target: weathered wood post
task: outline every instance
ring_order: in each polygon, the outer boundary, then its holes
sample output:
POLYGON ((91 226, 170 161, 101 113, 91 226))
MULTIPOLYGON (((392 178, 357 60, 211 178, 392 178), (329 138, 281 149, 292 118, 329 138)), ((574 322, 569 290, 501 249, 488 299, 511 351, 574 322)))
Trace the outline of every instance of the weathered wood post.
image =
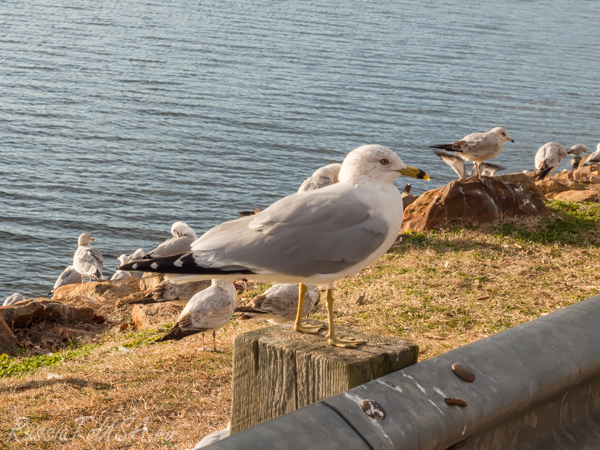
POLYGON ((358 337, 366 342, 355 349, 346 349, 329 346, 325 338, 328 329, 322 329, 319 335, 312 335, 295 332, 291 324, 261 328, 235 337, 233 355, 233 379, 231 433, 236 433, 377 378, 416 363, 418 356, 418 346, 399 339, 365 334, 342 328, 338 329, 341 335, 358 337))

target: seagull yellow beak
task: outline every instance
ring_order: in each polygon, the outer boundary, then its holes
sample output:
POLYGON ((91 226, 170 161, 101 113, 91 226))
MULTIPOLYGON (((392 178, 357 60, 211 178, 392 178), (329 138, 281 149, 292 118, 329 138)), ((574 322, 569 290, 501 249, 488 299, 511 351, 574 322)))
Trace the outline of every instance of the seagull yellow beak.
POLYGON ((419 179, 430 180, 430 179, 426 172, 423 171, 415 167, 411 166, 408 166, 404 169, 402 169, 398 171, 401 175, 407 176, 419 179))

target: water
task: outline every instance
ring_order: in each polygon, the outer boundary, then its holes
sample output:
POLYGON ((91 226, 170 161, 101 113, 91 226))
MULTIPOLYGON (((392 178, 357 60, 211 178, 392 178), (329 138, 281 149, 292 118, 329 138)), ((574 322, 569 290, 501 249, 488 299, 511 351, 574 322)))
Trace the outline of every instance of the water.
POLYGON ((318 166, 341 160, 348 151, 364 143, 381 143, 397 151, 406 162, 428 171, 433 182, 411 181, 417 193, 455 179, 453 172, 439 162, 426 145, 456 140, 471 132, 504 125, 514 139, 494 161, 516 172, 532 167, 535 150, 552 139, 568 146, 581 142, 592 148, 600 139, 600 43, 596 35, 599 1, 416 2, 395 0, 348 1, 341 5, 310 1, 218 1, 163 0, 95 1, 5 0, 0 3, 0 300, 17 291, 31 297, 46 294, 63 268, 71 263, 78 234, 88 230, 105 256, 108 276, 117 265, 116 256, 143 247, 148 251, 169 236, 170 223, 181 219, 199 233, 253 205, 263 207, 291 192, 318 166))

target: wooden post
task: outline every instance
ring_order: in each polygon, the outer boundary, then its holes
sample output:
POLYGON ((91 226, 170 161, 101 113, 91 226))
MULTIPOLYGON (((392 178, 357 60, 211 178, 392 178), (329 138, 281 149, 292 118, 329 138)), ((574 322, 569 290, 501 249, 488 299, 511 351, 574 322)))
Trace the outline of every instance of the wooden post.
MULTIPOLYGON (((355 336, 367 342, 354 349, 346 349, 329 346, 325 338, 328 329, 323 328, 318 336, 294 332, 292 323, 260 329, 237 335, 234 342, 231 433, 236 433, 377 378, 416 363, 418 356, 418 346, 400 339, 360 333, 356 331, 340 328, 339 336, 355 336)), ((308 321, 315 324, 323 322, 308 321)))

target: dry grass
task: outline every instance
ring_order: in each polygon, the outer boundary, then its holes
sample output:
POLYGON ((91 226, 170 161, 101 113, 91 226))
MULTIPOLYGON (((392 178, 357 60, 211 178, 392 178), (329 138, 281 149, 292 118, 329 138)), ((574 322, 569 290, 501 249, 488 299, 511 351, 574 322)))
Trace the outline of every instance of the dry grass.
MULTIPOLYGON (((340 281, 336 287, 336 323, 379 334, 399 336, 420 345, 422 360, 567 306, 598 293, 600 245, 600 206, 552 203, 557 216, 549 219, 467 229, 453 229, 432 233, 408 233, 379 261, 354 278, 340 281)), ((130 449, 189 448, 207 433, 226 426, 230 408, 231 350, 234 335, 265 324, 233 321, 217 336, 222 353, 200 351, 201 337, 191 337, 179 342, 151 345, 147 343, 163 331, 105 335, 86 356, 0 381, 0 448, 130 449), (21 442, 7 442, 7 438, 18 417, 28 417, 28 433, 47 430, 39 442, 20 434, 21 442), (61 443, 58 439, 44 441, 53 435, 51 428, 56 432, 66 428, 68 440, 61 443), (76 418, 94 416, 83 423, 76 439, 71 439, 77 428, 76 418), (116 419, 115 431, 106 439, 106 430, 116 419), (148 430, 142 438, 140 423, 145 417, 148 430), (131 347, 131 354, 115 349, 120 345, 131 347), (101 433, 93 432, 106 421, 101 433), (61 377, 48 379, 50 372, 61 377), (128 418, 135 418, 135 422, 122 422, 128 418), (115 438, 129 437, 121 442, 115 438)), ((325 319, 323 301, 314 313, 314 318, 325 319)))

